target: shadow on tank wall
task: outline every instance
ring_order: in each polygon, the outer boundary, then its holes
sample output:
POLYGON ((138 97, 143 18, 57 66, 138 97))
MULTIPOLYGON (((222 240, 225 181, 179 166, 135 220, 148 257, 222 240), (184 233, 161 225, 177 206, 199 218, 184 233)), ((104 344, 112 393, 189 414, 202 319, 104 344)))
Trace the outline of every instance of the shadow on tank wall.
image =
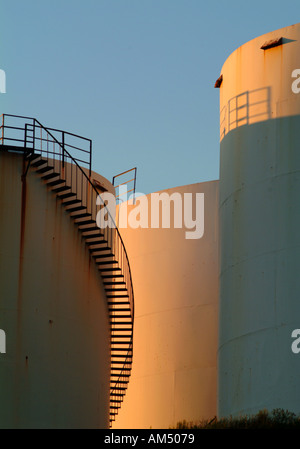
MULTIPOLYGON (((300 114, 260 121, 256 123, 239 125, 227 133, 221 142, 220 185, 220 293, 219 362, 219 416, 239 416, 246 413, 256 413, 262 408, 272 409, 283 408, 299 414, 300 395, 296 373, 300 373, 300 357, 291 352, 292 331, 300 327, 300 304, 299 300, 300 284, 299 270, 300 266, 300 131, 300 114)), ((238 104, 240 96, 235 97, 238 104)), ((245 120, 250 120, 250 113, 245 120)), ((251 109, 246 107, 240 111, 251 109)))
POLYGON ((266 120, 271 118, 271 87, 268 86, 249 91, 245 91, 236 96, 232 97, 221 110, 220 115, 220 140, 222 140, 226 134, 236 128, 245 125, 252 124, 259 121, 266 120))

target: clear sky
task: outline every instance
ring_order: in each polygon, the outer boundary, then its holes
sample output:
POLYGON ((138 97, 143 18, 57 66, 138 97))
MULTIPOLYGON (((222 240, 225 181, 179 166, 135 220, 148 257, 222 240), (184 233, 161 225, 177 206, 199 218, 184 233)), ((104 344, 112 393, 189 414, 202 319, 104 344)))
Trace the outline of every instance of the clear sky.
POLYGON ((214 84, 226 59, 237 47, 262 34, 299 22, 299 0, 210 1, 190 0, 0 0, 0 69, 5 70, 7 79, 6 94, 0 94, 0 112, 36 117, 44 126, 63 129, 93 139, 93 169, 110 180, 118 173, 137 166, 137 190, 144 194, 176 186, 217 179, 219 175, 219 90, 214 88, 214 84))

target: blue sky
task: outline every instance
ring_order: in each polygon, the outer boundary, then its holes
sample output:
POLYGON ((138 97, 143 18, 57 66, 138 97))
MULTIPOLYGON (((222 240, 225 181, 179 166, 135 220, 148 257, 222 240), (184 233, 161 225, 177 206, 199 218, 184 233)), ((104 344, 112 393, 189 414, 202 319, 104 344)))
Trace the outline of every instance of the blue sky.
POLYGON ((137 191, 148 193, 176 186, 219 179, 219 92, 213 85, 227 57, 239 46, 260 35, 298 22, 299 1, 290 0, 286 3, 276 0, 243 2, 234 0, 213 2, 197 0, 39 0, 0 0, 0 69, 5 70, 7 79, 6 94, 0 94, 0 112, 36 117, 44 125, 80 134, 93 140, 93 169, 112 181, 112 176, 137 165, 137 191))

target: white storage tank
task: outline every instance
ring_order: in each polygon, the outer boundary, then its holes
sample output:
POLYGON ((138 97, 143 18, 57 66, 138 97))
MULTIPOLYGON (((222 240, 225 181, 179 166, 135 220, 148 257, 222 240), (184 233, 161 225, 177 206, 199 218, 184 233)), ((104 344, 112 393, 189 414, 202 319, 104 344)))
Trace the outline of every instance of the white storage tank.
POLYGON ((268 33, 245 44, 232 53, 223 65, 219 81, 220 93, 221 158, 220 166, 220 301, 218 415, 222 416, 252 414, 262 409, 284 408, 296 413, 300 413, 300 390, 298 385, 300 369, 300 356, 292 352, 292 331, 300 327, 300 235, 300 94, 297 87, 297 68, 300 74, 300 23, 268 33))
POLYGON ((217 392, 218 296, 218 180, 184 186, 176 187, 137 198, 135 206, 123 204, 129 225, 120 229, 129 256, 135 293, 134 351, 132 375, 124 402, 113 426, 114 429, 150 428, 157 429, 167 429, 184 420, 196 422, 200 420, 213 418, 216 414, 217 392), (180 228, 178 219, 182 212, 186 218, 192 213, 197 224, 197 233, 184 219, 180 228), (153 222, 158 197, 164 206, 160 205, 159 222, 153 222), (204 206, 204 217, 200 207, 196 207, 196 198, 203 194, 204 206), (170 228, 165 218, 168 213, 170 203, 170 228), (141 226, 135 228, 132 217, 137 217, 137 221, 141 226), (186 237, 191 232, 193 238, 186 237), (202 222, 205 226, 202 235, 202 222), (192 207, 189 211, 189 203, 192 207))

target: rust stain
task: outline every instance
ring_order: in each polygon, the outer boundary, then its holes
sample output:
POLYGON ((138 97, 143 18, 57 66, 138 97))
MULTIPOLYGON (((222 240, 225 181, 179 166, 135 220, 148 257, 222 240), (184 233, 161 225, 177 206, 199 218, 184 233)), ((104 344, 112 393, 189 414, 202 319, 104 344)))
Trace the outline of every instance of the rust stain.
POLYGON ((22 176, 22 186, 21 207, 21 222, 20 243, 20 259, 23 257, 24 243, 25 226, 26 210, 26 204, 27 188, 26 177, 22 176))
MULTIPOLYGON (((22 334, 21 330, 22 326, 22 306, 21 308, 22 300, 23 268, 24 247, 25 231, 26 208, 27 198, 27 190, 26 177, 22 174, 21 179, 21 209, 20 238, 19 261, 18 293, 17 304, 17 342, 16 346, 17 356, 18 360, 21 355, 22 341, 22 334)), ((20 391, 20 380, 18 374, 16 380, 17 384, 16 391, 16 397, 19 397, 20 391)), ((26 369, 28 366, 28 355, 25 359, 25 363, 26 369)), ((22 173, 26 173, 25 172, 25 161, 23 160, 23 167, 22 173)), ((19 418, 17 414, 15 417, 17 423, 19 418)))
MULTIPOLYGON (((19 262, 19 274, 18 297, 19 309, 20 305, 22 294, 22 290, 23 268, 24 245, 25 227, 26 211, 27 193, 27 188, 26 177, 22 175, 21 178, 22 185, 21 200, 21 212, 20 235, 20 239, 19 262)), ((23 160, 23 174, 25 171, 25 160, 23 160)))

